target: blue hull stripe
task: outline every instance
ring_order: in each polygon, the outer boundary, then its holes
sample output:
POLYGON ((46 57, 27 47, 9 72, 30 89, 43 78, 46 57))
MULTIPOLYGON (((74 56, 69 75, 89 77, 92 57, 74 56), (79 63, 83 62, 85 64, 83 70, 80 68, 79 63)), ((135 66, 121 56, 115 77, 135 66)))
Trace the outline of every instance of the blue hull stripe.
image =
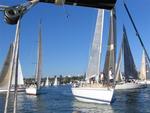
POLYGON ((97 99, 86 97, 74 95, 76 97, 86 99, 96 101, 109 103, 112 101, 105 100, 97 99))

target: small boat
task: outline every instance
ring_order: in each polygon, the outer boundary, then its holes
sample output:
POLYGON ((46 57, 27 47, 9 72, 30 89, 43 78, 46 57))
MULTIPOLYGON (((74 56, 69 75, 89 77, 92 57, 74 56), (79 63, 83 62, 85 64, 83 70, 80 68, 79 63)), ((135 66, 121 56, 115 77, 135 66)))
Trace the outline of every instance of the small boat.
POLYGON ((55 78, 53 86, 58 86, 59 85, 58 80, 56 75, 55 78))
POLYGON ((35 79, 35 83, 30 86, 27 88, 26 89, 26 94, 37 95, 42 94, 40 93, 44 93, 42 89, 43 89, 41 86, 41 81, 42 67, 41 69, 42 61, 42 55, 41 57, 42 53, 42 44, 41 29, 41 23, 40 23, 39 38, 38 42, 38 46, 37 61, 36 70, 35 79))
MULTIPOLYGON (((88 67, 86 75, 86 81, 84 84, 80 85, 73 85, 76 87, 71 88, 73 96, 78 100, 84 102, 92 103, 105 104, 109 104, 113 101, 114 87, 111 85, 108 86, 108 84, 105 86, 101 84, 99 84, 99 80, 100 64, 101 51, 102 45, 102 37, 103 27, 104 11, 103 9, 99 9, 98 12, 97 19, 93 41, 90 55, 89 60, 88 67), (95 81, 92 80, 95 79, 95 81)), ((115 13, 115 9, 113 9, 112 11, 111 9, 110 24, 110 32, 108 42, 108 46, 106 58, 105 63, 105 72, 108 72, 109 66, 110 66, 114 67, 115 55, 115 40, 116 32, 115 30, 116 26, 115 22, 116 18, 115 13)), ((115 71, 114 69, 113 67, 113 71, 115 71)))
POLYGON ((46 78, 45 87, 49 87, 50 86, 49 83, 49 78, 48 77, 46 78))

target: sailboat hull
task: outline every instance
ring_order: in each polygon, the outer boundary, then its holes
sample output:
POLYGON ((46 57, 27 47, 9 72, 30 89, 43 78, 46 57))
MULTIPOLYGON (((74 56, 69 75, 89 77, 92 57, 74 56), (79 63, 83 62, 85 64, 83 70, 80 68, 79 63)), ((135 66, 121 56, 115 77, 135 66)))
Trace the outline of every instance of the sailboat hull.
POLYGON ((125 83, 117 84, 115 88, 117 90, 119 90, 124 89, 122 90, 129 89, 133 89, 144 88, 146 84, 135 83, 131 82, 132 83, 125 83))
POLYGON ((32 87, 26 88, 26 94, 32 95, 36 95, 43 94, 47 93, 46 89, 47 90, 45 86, 45 88, 43 87, 42 89, 42 87, 38 89, 36 88, 38 87, 34 87, 30 86, 32 87))
POLYGON ((115 89, 103 88, 86 88, 82 87, 84 88, 72 88, 72 93, 77 100, 84 102, 92 103, 105 104, 110 104, 112 101, 114 90, 115 89))

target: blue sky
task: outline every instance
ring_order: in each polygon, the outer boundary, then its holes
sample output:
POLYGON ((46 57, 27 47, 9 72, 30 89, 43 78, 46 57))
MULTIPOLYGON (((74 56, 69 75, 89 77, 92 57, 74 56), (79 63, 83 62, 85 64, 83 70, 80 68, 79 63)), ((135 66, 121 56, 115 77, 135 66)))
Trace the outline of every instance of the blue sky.
MULTIPOLYGON (((21 23, 21 32, 20 59, 23 71, 25 77, 29 77, 35 73, 36 55, 37 49, 38 31, 40 19, 42 19, 42 26, 43 60, 43 75, 45 76, 49 75, 50 76, 64 74, 62 75, 71 74, 78 74, 86 72, 87 67, 90 48, 92 41, 93 35, 94 33, 97 10, 92 8, 79 7, 71 6, 62 6, 64 7, 56 6, 51 4, 39 3, 23 16, 21 23)), ((138 29, 142 37, 142 39, 149 54, 150 52, 150 48, 149 44, 150 40, 149 36, 150 34, 150 17, 149 13, 150 7, 149 8, 150 1, 148 0, 136 1, 138 0, 125 0, 129 8, 138 29)), ((117 21, 117 51, 120 46, 120 42, 122 38, 122 24, 124 23, 126 27, 130 45, 138 70, 140 66, 142 50, 139 42, 136 37, 135 32, 127 15, 123 6, 122 0, 118 0, 116 5, 117 21)), ((3 20, 3 14, 1 11, 0 16, 0 69, 2 66, 5 58, 10 44, 14 40, 15 32, 15 25, 10 25, 6 24, 3 20)), ((103 38, 102 60, 101 69, 103 68, 104 59, 106 51, 108 35, 109 21, 109 11, 105 11, 105 18, 103 38)), ((0 4, 11 5, 15 5, 19 3, 23 3, 25 0, 1 0, 0 4)))

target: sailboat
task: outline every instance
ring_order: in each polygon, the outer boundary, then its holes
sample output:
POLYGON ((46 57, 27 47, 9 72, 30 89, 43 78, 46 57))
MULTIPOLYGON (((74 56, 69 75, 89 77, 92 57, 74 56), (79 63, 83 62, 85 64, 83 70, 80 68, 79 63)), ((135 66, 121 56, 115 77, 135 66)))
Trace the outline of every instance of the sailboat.
POLYGON ((47 77, 46 79, 45 86, 48 87, 49 87, 49 78, 47 77))
POLYGON ((116 84, 115 89, 119 90, 122 89, 133 89, 145 87, 143 85, 138 83, 137 81, 138 79, 138 75, 134 61, 130 48, 129 43, 127 37, 126 31, 124 25, 123 27, 123 38, 120 50, 118 62, 116 72, 115 80, 116 84), (124 74, 121 73, 121 69, 119 68, 121 68, 122 56, 124 52, 124 74))
POLYGON ((59 85, 58 82, 57 76, 55 76, 55 78, 53 86, 58 86, 59 85))
MULTIPOLYGON (((97 79, 100 73, 99 71, 100 63, 101 52, 102 44, 102 38, 103 26, 104 14, 104 10, 102 9, 98 9, 98 12, 96 25, 95 32, 92 45, 91 52, 90 54, 88 67, 86 75, 86 83, 78 86, 79 87, 74 87, 70 90, 72 90, 72 93, 77 100, 84 102, 94 103, 103 104, 109 104, 112 102, 113 98, 114 88, 110 86, 103 86, 103 85, 98 83, 99 80, 97 79), (93 79, 97 80, 96 81, 96 83, 93 82, 93 79)), ((115 37, 115 9, 111 10, 110 23, 110 31, 109 40, 112 39, 112 41, 115 37)), ((109 53, 108 57, 110 57, 111 56, 114 51, 114 43, 115 42, 111 43, 111 48, 110 48, 108 43, 108 51, 111 52, 111 55, 109 53)), ((114 60, 114 57, 111 59, 114 60)), ((109 62, 108 62, 106 63, 111 63, 109 62)))
POLYGON ((42 93, 41 81, 42 67, 41 68, 42 62, 42 55, 41 57, 42 53, 42 44, 41 29, 41 23, 40 23, 39 38, 38 42, 38 46, 37 61, 36 69, 35 78, 35 84, 30 86, 31 87, 26 88, 26 94, 28 94, 37 95, 42 93))
MULTIPOLYGON (((14 44, 11 44, 6 58, 2 69, 1 71, 0 80, 0 92, 4 92, 8 91, 8 80, 9 76, 11 76, 9 72, 10 68, 10 64, 12 59, 12 52, 14 48, 14 44)), ((18 84, 17 82, 18 86, 18 91, 25 91, 24 81, 23 79, 23 75, 21 67, 20 61, 18 61, 18 84)), ((11 90, 9 91, 14 91, 15 79, 15 74, 13 74, 12 79, 11 86, 11 90)))

